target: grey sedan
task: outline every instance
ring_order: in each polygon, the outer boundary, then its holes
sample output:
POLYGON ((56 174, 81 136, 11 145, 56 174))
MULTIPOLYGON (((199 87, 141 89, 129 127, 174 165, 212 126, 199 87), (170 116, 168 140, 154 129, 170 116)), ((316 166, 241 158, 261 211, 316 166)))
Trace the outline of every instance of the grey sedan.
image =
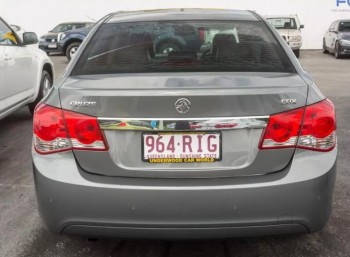
POLYGON ((85 235, 91 237, 153 238, 215 238, 315 232, 321 230, 326 224, 331 213, 337 153, 335 112, 333 104, 320 91, 307 73, 303 70, 287 44, 268 23, 257 14, 249 11, 190 9, 172 9, 151 11, 121 12, 109 15, 99 21, 77 51, 61 80, 57 81, 47 97, 35 109, 32 154, 38 206, 43 222, 49 230, 57 233, 85 235), (159 29, 165 27, 183 37, 192 38, 191 33, 196 35, 196 40, 183 40, 190 46, 173 48, 166 52, 156 52, 154 43, 159 35, 159 29))

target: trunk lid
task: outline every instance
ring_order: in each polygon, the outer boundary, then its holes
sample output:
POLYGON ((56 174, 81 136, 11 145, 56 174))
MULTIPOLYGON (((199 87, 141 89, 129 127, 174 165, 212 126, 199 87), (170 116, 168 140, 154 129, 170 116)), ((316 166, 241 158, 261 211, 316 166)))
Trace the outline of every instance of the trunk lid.
POLYGON ((88 75, 83 76, 69 77, 61 87, 60 92, 62 108, 73 111, 98 117, 109 146, 109 152, 80 151, 74 150, 76 159, 81 168, 88 172, 110 176, 166 178, 191 178, 224 177, 265 174, 281 170, 287 166, 294 154, 294 149, 262 150, 258 148, 261 136, 268 119, 269 115, 305 106, 308 87, 298 74, 276 73, 222 73, 186 73, 140 74, 88 75), (187 128, 197 131, 212 131, 221 133, 221 161, 209 163, 149 163, 142 160, 143 143, 142 138, 144 132, 151 132, 154 127, 169 132, 182 129, 176 125, 182 123, 186 124, 187 128), (190 101, 191 107, 189 112, 181 114, 175 109, 175 102, 184 97, 190 101), (282 99, 295 99, 296 103, 288 104, 281 104, 282 99), (127 123, 127 129, 116 129, 116 124, 127 123), (207 126, 208 123, 220 124, 220 126, 207 126), (236 125, 226 127, 227 123, 236 125))

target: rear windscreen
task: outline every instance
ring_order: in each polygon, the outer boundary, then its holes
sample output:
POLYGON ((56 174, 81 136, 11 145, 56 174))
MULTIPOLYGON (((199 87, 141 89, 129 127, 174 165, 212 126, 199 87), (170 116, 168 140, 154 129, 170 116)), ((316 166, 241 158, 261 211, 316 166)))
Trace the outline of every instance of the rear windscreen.
POLYGON ((294 72, 292 66, 286 54, 264 22, 221 21, 219 22, 207 21, 163 21, 161 22, 143 22, 103 24, 96 32, 84 50, 73 70, 71 75, 108 74, 118 73, 155 72, 201 72, 216 71, 261 72, 294 72))

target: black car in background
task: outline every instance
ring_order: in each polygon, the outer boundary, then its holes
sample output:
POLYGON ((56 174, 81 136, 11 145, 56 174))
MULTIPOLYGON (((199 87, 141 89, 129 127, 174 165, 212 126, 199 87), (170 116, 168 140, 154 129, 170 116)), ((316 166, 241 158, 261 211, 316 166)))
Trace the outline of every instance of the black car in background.
POLYGON ((349 55, 350 53, 350 20, 337 20, 332 23, 325 35, 323 39, 323 53, 334 53, 335 58, 339 58, 344 55, 349 55))
POLYGON ((68 22, 66 23, 62 23, 58 25, 52 30, 50 31, 46 34, 41 37, 39 41, 39 48, 46 52, 48 55, 52 52, 54 52, 59 53, 60 51, 58 48, 58 42, 61 35, 61 33, 71 30, 73 30, 88 27, 86 26, 91 26, 92 22, 68 22))
POLYGON ((81 29, 70 30, 61 34, 60 39, 58 43, 58 51, 61 53, 65 54, 69 61, 73 57, 77 50, 80 45, 85 38, 91 30, 94 24, 93 23, 81 29))

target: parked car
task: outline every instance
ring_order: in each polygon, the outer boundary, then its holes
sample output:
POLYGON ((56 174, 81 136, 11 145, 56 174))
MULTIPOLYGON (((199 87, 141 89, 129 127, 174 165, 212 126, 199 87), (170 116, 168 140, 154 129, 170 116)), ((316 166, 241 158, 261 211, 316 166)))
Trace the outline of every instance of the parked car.
POLYGON ((334 53, 335 58, 340 58, 344 55, 349 55, 350 53, 350 20, 337 20, 332 23, 328 30, 325 34, 323 40, 323 53, 334 53))
POLYGON ((84 28, 73 30, 62 33, 62 34, 58 43, 58 49, 61 53, 65 54, 69 61, 70 61, 76 52, 78 48, 85 38, 90 31, 94 24, 92 24, 84 28))
POLYGON ((46 52, 47 54, 54 53, 59 53, 60 51, 58 47, 58 43, 60 34, 65 32, 71 30, 82 28, 84 28, 88 26, 91 26, 92 22, 68 22, 66 23, 62 23, 58 25, 52 30, 48 33, 40 37, 39 44, 39 48, 46 52))
POLYGON ((302 45, 302 38, 301 31, 304 27, 304 25, 301 25, 297 15, 275 15, 273 16, 266 16, 266 18, 278 31, 283 38, 288 44, 298 58, 299 58, 300 54, 300 49, 302 45))
POLYGON ((36 105, 48 92, 51 88, 54 74, 54 70, 52 62, 43 51, 39 50, 36 45, 38 41, 37 36, 32 32, 23 32, 23 41, 10 26, 4 20, 0 18, 0 120, 26 104, 32 113, 36 105))
POLYGON ((259 235, 316 232, 324 227, 331 213, 337 153, 335 111, 332 102, 323 95, 309 76, 302 68, 287 44, 261 16, 249 11, 191 9, 163 10, 115 13, 107 16, 96 24, 84 41, 59 82, 55 84, 50 94, 35 110, 32 155, 37 199, 40 214, 45 225, 50 231, 67 234, 79 234, 91 237, 178 238, 242 237, 259 235), (205 53, 201 52, 202 47, 195 42, 184 50, 154 52, 156 40, 153 36, 161 25, 165 34, 182 25, 203 29, 202 35, 210 35, 212 49, 205 53))

